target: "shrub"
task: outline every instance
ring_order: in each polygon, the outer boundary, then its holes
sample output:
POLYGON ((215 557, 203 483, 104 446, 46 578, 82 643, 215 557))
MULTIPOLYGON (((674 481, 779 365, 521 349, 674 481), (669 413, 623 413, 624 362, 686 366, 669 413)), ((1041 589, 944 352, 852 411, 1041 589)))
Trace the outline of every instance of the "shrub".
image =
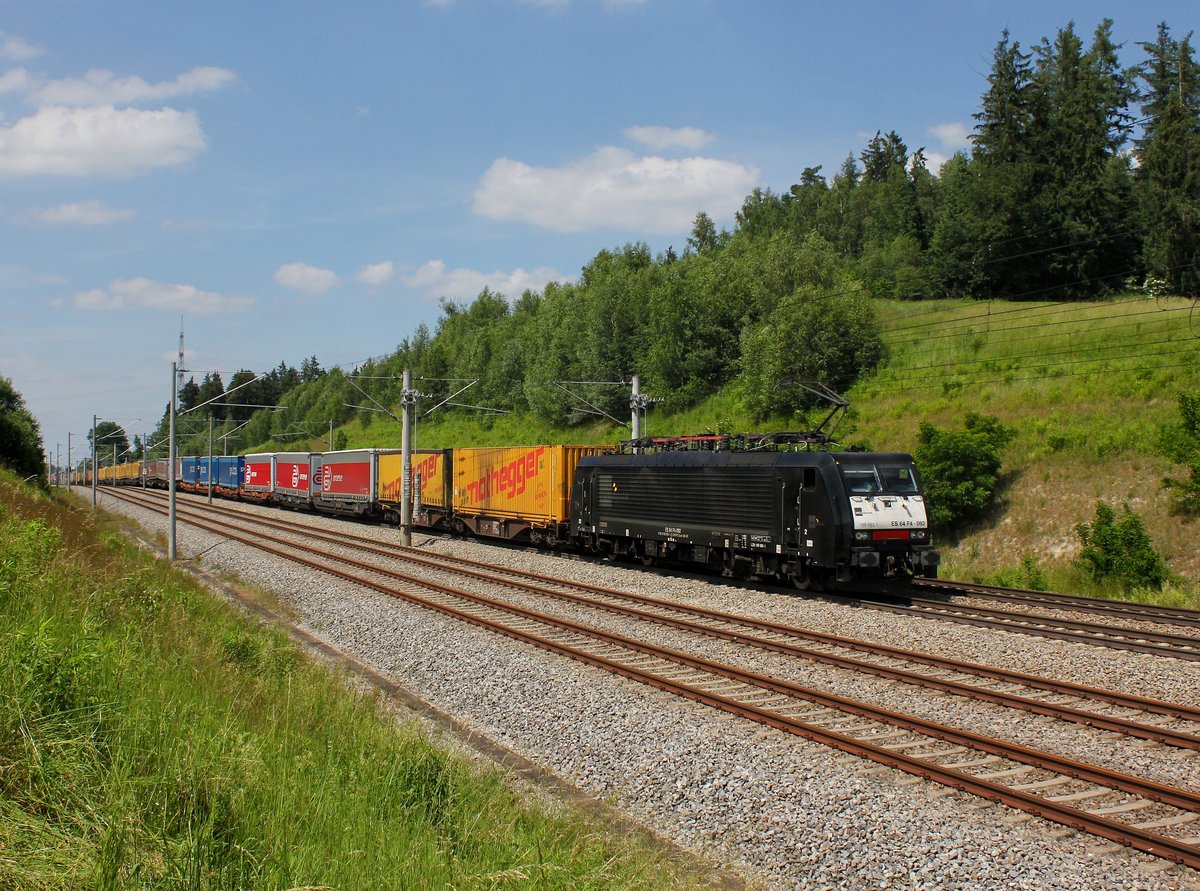
POLYGON ((1081 523, 1075 529, 1084 547, 1079 558, 1080 565, 1098 582, 1114 578, 1126 592, 1133 588, 1160 589, 1171 576, 1165 562, 1155 549, 1139 515, 1126 505, 1119 522, 1112 507, 1102 502, 1097 504, 1095 518, 1091 524, 1081 523))
POLYGON ((756 418, 790 414, 813 399, 800 389, 781 385, 791 381, 819 381, 836 390, 842 390, 879 364, 886 352, 874 311, 868 299, 858 294, 838 294, 816 287, 805 287, 785 298, 766 319, 743 330, 741 338, 741 381, 747 407, 756 418))
POLYGON ((0 375, 0 466, 9 466, 20 476, 35 478, 44 483, 45 467, 43 459, 43 443, 38 423, 8 379, 0 375))
POLYGON ((1178 463, 1185 465, 1190 471, 1190 479, 1163 478, 1163 487, 1173 491, 1172 504, 1176 511, 1183 514, 1200 514, 1200 394, 1181 393, 1179 398, 1181 422, 1164 430, 1160 438, 1159 449, 1165 456, 1178 463))
POLYGON ((993 417, 968 412, 963 431, 942 430, 929 423, 922 423, 915 455, 923 477, 932 521, 937 526, 953 528, 981 516, 991 503, 1002 471, 999 452, 1013 440, 1016 432, 993 417))
POLYGON ((1036 591, 1044 591, 1049 590, 1049 583, 1046 572, 1032 555, 1027 554, 1022 557, 1020 565, 1000 570, 981 580, 986 583, 1012 588, 1018 588, 1036 591))

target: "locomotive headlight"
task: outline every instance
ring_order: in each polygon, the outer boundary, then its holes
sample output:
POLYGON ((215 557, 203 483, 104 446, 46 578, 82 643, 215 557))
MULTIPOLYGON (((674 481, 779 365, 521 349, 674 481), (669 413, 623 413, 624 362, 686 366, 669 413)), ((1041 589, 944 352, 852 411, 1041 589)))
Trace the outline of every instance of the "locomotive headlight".
POLYGON ((911 539, 916 540, 925 540, 929 538, 929 533, 927 529, 915 529, 911 531, 911 539))
POLYGON ((871 533, 868 531, 855 531, 855 539, 859 541, 869 541, 871 538, 871 533))

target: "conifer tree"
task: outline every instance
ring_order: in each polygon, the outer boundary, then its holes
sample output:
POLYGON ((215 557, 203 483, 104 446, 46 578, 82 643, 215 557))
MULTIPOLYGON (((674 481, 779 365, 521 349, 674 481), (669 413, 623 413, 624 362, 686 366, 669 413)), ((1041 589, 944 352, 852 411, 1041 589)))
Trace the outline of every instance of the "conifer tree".
POLYGON ((1195 268, 1200 257, 1200 74, 1189 34, 1181 40, 1172 39, 1167 23, 1160 23, 1156 41, 1140 43, 1148 58, 1136 71, 1145 88, 1142 93, 1143 133, 1134 148, 1140 164, 1135 173, 1146 232, 1143 241, 1143 257, 1148 273, 1166 282, 1172 292, 1194 296, 1200 292, 1200 276, 1195 268))

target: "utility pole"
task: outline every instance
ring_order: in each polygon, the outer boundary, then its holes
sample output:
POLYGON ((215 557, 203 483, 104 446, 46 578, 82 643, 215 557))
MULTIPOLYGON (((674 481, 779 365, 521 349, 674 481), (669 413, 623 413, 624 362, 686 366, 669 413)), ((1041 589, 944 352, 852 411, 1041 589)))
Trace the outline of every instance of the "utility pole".
POLYGON ((98 473, 96 457, 97 453, 97 439, 96 435, 97 417, 94 413, 93 417, 92 434, 92 458, 91 462, 92 468, 91 480, 92 484, 91 488, 92 492, 92 506, 94 510, 97 505, 97 479, 98 473))
POLYGON ((69 492, 71 485, 71 474, 73 473, 72 458, 72 447, 71 443, 72 433, 68 431, 68 469, 67 486, 69 492))
POLYGON ((171 376, 171 388, 169 418, 169 449, 168 470, 169 510, 169 560, 174 561, 176 557, 176 487, 175 474, 176 448, 175 435, 176 419, 177 379, 177 363, 173 362, 171 376))
POLYGON ((180 330, 178 346, 177 374, 177 378, 175 382, 175 390, 178 391, 182 386, 182 377, 185 372, 184 353, 185 353, 184 330, 184 318, 181 314, 180 330))
POLYGON ((401 505, 401 541, 403 546, 410 547, 412 543, 412 494, 411 490, 412 476, 412 417, 418 394, 412 388, 412 372, 406 369, 403 373, 402 404, 402 482, 401 505))
POLYGON ((214 482, 213 477, 214 473, 213 460, 213 445, 214 423, 214 416, 210 412, 209 435, 208 472, 208 503, 210 506, 213 502, 213 488, 214 482))
POLYGON ((62 486, 61 475, 61 443, 56 443, 55 471, 54 476, 54 482, 56 486, 62 486))
POLYGON ((632 377, 632 385, 631 410, 632 414, 631 423, 631 435, 632 439, 637 440, 641 438, 640 407, 639 398, 641 396, 640 379, 639 374, 632 377))

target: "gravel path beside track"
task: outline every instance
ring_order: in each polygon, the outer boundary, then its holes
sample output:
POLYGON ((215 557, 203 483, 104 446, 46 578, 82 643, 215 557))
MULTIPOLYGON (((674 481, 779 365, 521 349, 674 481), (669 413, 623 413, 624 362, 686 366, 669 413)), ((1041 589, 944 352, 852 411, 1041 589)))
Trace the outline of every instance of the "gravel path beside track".
MULTIPOLYGON (((1200 875, 948 789, 705 708, 385 597, 227 541, 202 555, 201 564, 275 591, 308 630, 378 669, 470 727, 539 763, 673 840, 741 870, 752 885, 786 888, 1043 889, 1200 889, 1200 875)), ((414 535, 428 549, 774 620, 827 632, 1193 705, 1200 703, 1200 665, 854 609, 843 605, 483 545, 414 535)), ((1194 753, 1135 743, 1019 713, 795 663, 788 672, 805 684, 926 714, 952 724, 1103 763, 1104 758, 1178 785, 1200 789, 1200 758, 1194 753)), ((273 510, 270 515, 359 534, 374 529, 380 541, 399 543, 398 531, 273 510)), ((153 533, 165 530, 164 518, 101 495, 105 509, 131 516, 153 533)), ((216 544, 216 537, 179 523, 179 555, 197 554, 216 544)), ((783 661, 764 654, 753 660, 776 671, 783 661)), ((641 632, 680 642, 678 635, 641 626, 641 632)), ((705 652, 722 653, 725 644, 705 643, 705 652)))

